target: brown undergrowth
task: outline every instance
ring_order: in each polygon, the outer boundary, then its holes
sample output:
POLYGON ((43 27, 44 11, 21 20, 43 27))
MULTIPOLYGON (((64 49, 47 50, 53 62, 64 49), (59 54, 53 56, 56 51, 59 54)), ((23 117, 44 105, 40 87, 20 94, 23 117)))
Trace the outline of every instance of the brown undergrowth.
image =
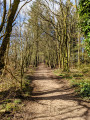
POLYGON ((17 70, 19 71, 9 68, 8 70, 4 71, 3 77, 1 74, 0 79, 0 119, 3 120, 7 120, 7 119, 9 120, 15 113, 16 112, 21 110, 23 105, 23 99, 29 97, 30 97, 32 89, 31 85, 30 87, 32 80, 32 76, 35 68, 34 68, 30 66, 27 70, 26 68, 23 78, 23 86, 21 91, 20 84, 20 70, 17 70), (29 77, 31 79, 28 79, 28 75, 29 77))

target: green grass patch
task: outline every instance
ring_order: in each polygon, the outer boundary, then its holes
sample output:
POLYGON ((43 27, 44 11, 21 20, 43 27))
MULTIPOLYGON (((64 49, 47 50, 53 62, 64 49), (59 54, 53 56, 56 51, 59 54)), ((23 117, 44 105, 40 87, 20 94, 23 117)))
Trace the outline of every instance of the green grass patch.
POLYGON ((89 72, 89 68, 84 68, 84 69, 76 71, 77 70, 74 71, 73 69, 72 72, 64 72, 57 70, 56 69, 54 73, 56 73, 54 74, 60 77, 60 79, 65 78, 67 81, 68 79, 70 83, 71 81, 71 86, 75 88, 76 93, 80 96, 84 98, 82 99, 86 98, 84 99, 90 99, 90 85, 89 74, 90 76, 89 72))
POLYGON ((73 74, 73 77, 83 77, 83 74, 73 74))
POLYGON ((7 103, 5 107, 5 110, 9 112, 13 112, 12 111, 14 112, 19 110, 19 106, 14 103, 7 103))
POLYGON ((69 73, 65 73, 63 74, 59 74, 59 75, 61 78, 72 79, 72 75, 69 74, 69 73))
POLYGON ((20 99, 16 99, 12 101, 8 99, 5 101, 4 101, 0 110, 0 113, 5 112, 14 112, 20 110, 19 104, 21 104, 22 103, 20 99))
POLYGON ((23 102, 19 99, 15 99, 14 102, 16 104, 21 104, 23 102))

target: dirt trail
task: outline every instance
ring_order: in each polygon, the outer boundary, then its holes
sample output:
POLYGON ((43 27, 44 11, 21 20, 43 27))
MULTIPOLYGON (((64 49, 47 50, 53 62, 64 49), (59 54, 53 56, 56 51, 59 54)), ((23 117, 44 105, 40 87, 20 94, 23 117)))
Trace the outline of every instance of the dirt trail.
POLYGON ((18 113, 14 116, 13 120, 90 120, 90 111, 89 107, 90 104, 86 102, 79 100, 77 99, 79 98, 75 98, 74 93, 74 92, 69 86, 65 80, 59 79, 59 80, 53 76, 53 74, 51 70, 47 68, 46 67, 44 64, 41 64, 38 69, 35 73, 34 79, 33 81, 34 87, 35 85, 32 96, 33 100, 31 100, 25 101, 25 105, 26 104, 23 109, 23 111, 22 113, 18 113))

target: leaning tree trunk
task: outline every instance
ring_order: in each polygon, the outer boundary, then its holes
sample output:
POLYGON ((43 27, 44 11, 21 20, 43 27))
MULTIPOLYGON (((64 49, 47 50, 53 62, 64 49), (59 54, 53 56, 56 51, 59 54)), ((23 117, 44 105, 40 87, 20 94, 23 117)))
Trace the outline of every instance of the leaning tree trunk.
POLYGON ((3 38, 2 43, 0 49, 0 68, 1 70, 4 66, 4 57, 7 47, 8 43, 9 44, 11 32, 12 32, 12 26, 14 19, 14 17, 18 8, 18 6, 20 2, 20 0, 14 0, 14 1, 11 7, 8 12, 7 25, 6 24, 5 34, 3 38))

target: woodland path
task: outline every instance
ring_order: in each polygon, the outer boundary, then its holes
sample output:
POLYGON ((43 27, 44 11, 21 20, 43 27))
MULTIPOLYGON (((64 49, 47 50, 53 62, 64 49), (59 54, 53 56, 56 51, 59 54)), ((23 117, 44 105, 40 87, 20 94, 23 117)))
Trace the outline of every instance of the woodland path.
POLYGON ((43 64, 41 64, 36 71, 34 75, 34 79, 32 84, 34 85, 34 88, 32 96, 32 100, 27 100, 25 101, 25 105, 23 108, 22 113, 18 113, 14 116, 13 120, 90 120, 90 107, 88 102, 83 102, 85 101, 80 100, 74 96, 74 90, 71 89, 67 81, 63 79, 59 79, 53 75, 53 74, 52 70, 48 68, 43 64))

